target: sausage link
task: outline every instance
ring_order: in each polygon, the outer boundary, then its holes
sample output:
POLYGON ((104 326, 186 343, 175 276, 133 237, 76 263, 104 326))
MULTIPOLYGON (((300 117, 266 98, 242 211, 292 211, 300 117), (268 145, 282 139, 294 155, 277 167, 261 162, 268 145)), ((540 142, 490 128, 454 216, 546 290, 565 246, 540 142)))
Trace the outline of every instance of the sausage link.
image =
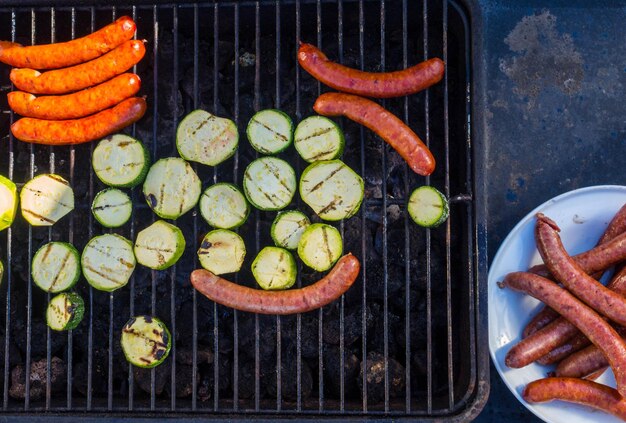
MULTIPOLYGON (((626 231, 626 204, 624 204, 613 217, 598 241, 596 246, 602 245, 612 240, 626 231)), ((545 306, 526 326, 521 336, 524 338, 545 326, 558 317, 558 314, 545 306)), ((571 257, 580 264, 583 269, 588 273, 590 269, 590 260, 592 264, 594 261, 593 257, 595 253, 591 251, 571 257)), ((542 276, 550 278, 550 272, 544 264, 540 264, 532 267, 529 272, 538 274, 542 276)), ((601 273, 597 272, 592 276, 596 279, 601 278, 601 273)))
POLYGON ((42 73, 32 69, 24 68, 11 70, 10 79, 18 89, 34 94, 64 94, 94 86, 110 79, 119 74, 123 73, 141 60, 145 54, 144 42, 140 40, 129 40, 108 53, 91 61, 67 68, 49 71, 42 73))
POLYGON ((61 121, 30 118, 23 118, 15 122, 11 127, 11 131, 16 138, 26 142, 51 145, 66 145, 83 143, 101 138, 118 131, 140 119, 146 111, 146 103, 144 98, 138 97, 133 97, 123 101, 115 106, 90 116, 78 119, 61 121))
POLYGON ((508 287, 517 291, 526 293, 543 302, 552 308, 572 323, 582 332, 602 351, 608 359, 615 376, 618 388, 621 394, 626 394, 626 344, 613 327, 608 324, 599 314, 576 298, 571 293, 549 280, 540 276, 525 272, 514 272, 507 275, 502 282, 497 285, 501 287, 508 287))
POLYGON ((566 341, 579 333, 577 328, 564 319, 559 318, 548 325, 519 342, 509 350, 505 358, 505 363, 508 367, 515 368, 521 368, 543 357, 551 351, 559 346, 563 337, 566 341))
POLYGON ((50 69, 62 68, 91 60, 113 49, 124 42, 133 38, 136 28, 135 22, 129 16, 123 16, 112 23, 84 37, 61 43, 27 46, 14 46, 7 48, 0 43, 0 62, 19 68, 50 69))
POLYGON ((399 153, 413 171, 424 176, 431 174, 435 168, 435 159, 427 147, 413 131, 397 117, 381 106, 371 100, 350 94, 334 93, 326 93, 319 96, 313 107, 318 114, 326 116, 345 116, 354 121, 367 127, 378 135, 399 153))
POLYGON ((347 254, 340 259, 326 276, 315 283, 304 288, 281 291, 267 291, 246 287, 230 282, 203 269, 193 271, 191 275, 191 282, 194 288, 211 300, 223 305, 236 309, 249 312, 264 314, 278 314, 283 315, 307 312, 322 307, 337 299, 350 288, 358 276, 360 269, 360 264, 357 258, 351 254, 347 254))
POLYGON ((572 378, 551 378, 537 380, 529 383, 525 388, 522 394, 523 398, 530 403, 538 403, 559 400, 575 403, 591 407, 611 414, 626 421, 626 399, 623 398, 618 391, 610 387, 592 381, 572 378))
POLYGON ((301 67, 322 83, 339 91, 368 97, 385 98, 403 96, 415 93, 427 88, 439 82, 444 77, 445 65, 441 59, 437 58, 430 59, 414 66, 400 71, 378 73, 361 71, 330 61, 324 53, 311 44, 301 43, 298 53, 298 60, 301 67))
POLYGON ((43 119, 57 120, 74 119, 90 115, 113 106, 125 99, 134 95, 139 91, 141 83, 140 79, 137 75, 130 73, 125 73, 94 87, 63 96, 42 96, 38 97, 22 91, 14 91, 7 94, 9 106, 14 112, 22 116, 43 119))
MULTIPOLYGON (((558 233, 559 229, 557 224, 542 214, 538 212, 535 234, 538 250, 549 270, 555 277, 560 282, 575 295, 598 312, 606 316, 613 321, 622 325, 626 325, 626 298, 609 289, 590 276, 569 256, 564 248, 558 233)), ((626 235, 622 234, 610 242, 599 247, 605 249, 603 257, 607 256, 611 257, 610 262, 616 263, 626 258, 626 238, 615 248, 614 243, 626 235)))
POLYGON ((592 343, 581 333, 579 332, 563 344, 557 347, 536 361, 538 364, 549 365, 557 363, 574 353, 577 352, 590 345, 592 343))

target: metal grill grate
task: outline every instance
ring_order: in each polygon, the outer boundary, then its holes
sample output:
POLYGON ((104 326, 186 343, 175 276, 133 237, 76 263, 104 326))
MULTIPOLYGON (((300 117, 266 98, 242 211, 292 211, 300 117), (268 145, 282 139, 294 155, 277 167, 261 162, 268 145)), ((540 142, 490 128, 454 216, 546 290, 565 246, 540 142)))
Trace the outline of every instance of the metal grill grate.
MULTIPOLYGON (((341 300, 318 311, 292 317, 269 317, 237 312, 212 303, 191 288, 187 275, 198 265, 195 253, 200 238, 209 228, 195 211, 178 220, 188 242, 185 258, 170 270, 160 272, 137 269, 127 288, 111 293, 95 291, 82 279, 78 286, 89 310, 78 329, 60 335, 48 330, 41 318, 50 295, 33 288, 28 265, 35 249, 48 240, 67 240, 81 249, 91 237, 103 232, 88 212, 93 197, 102 187, 89 166, 93 145, 51 148, 20 143, 9 134, 8 125, 18 118, 9 111, 5 94, 11 89, 7 67, 0 68, 0 137, 0 171, 20 184, 41 172, 55 172, 67 177, 76 192, 77 210, 50 229, 32 228, 21 219, 0 235, 0 252, 6 264, 6 276, 1 291, 5 301, 3 332, 2 411, 27 415, 40 412, 68 413, 89 411, 97 414, 162 412, 172 415, 191 412, 217 416, 248 415, 352 416, 383 415, 460 419, 467 415, 466 410, 487 399, 481 387, 487 371, 476 350, 479 264, 478 224, 474 211, 474 175, 470 129, 470 29, 466 10, 453 0, 417 2, 406 0, 275 1, 123 5, 119 6, 0 7, 0 38, 27 43, 46 43, 84 35, 123 15, 131 15, 138 23, 137 38, 147 39, 147 57, 136 67, 150 106, 147 116, 130 130, 149 146, 153 159, 175 155, 175 129, 180 117, 198 107, 235 119, 241 134, 254 111, 270 107, 283 109, 298 121, 312 113, 311 105, 326 88, 296 66, 295 53, 299 40, 317 43, 329 56, 349 65, 369 70, 398 69, 438 55, 448 64, 445 80, 436 87, 408 98, 384 100, 382 104, 410 124, 432 149, 439 162, 437 172, 427 179, 414 175, 382 141, 352 122, 341 120, 348 144, 343 159, 366 179, 366 197, 359 215, 339 225, 347 247, 362 260, 361 278, 341 300), (118 342, 120 328, 131 315, 149 313, 163 318, 175 341, 167 365, 140 372, 124 362, 118 342), (422 183, 437 186, 451 198, 451 217, 443 227, 431 231, 416 227, 405 212, 406 193, 422 183), (357 371, 372 351, 383 357, 382 385, 360 394, 357 384, 378 384, 357 371), (45 365, 45 380, 29 382, 27 368, 52 362, 54 356, 62 360, 61 368, 45 365), (25 399, 18 399, 12 389, 16 381, 24 385, 25 399), (401 375, 407 382, 399 393, 395 384, 401 375)), ((216 168, 194 165, 205 186, 218 181, 239 182, 243 169, 256 156, 243 137, 236 157, 216 168)), ((268 244, 270 213, 256 211, 240 230, 248 248, 247 266, 262 246, 268 244)), ((131 222, 116 232, 130 238, 154 219, 138 187, 129 191, 135 205, 131 222)), ((298 287, 314 277, 299 264, 298 287)), ((286 154, 300 173, 304 166, 293 151, 286 154)), ((241 284, 252 279, 248 271, 236 277, 241 284)))

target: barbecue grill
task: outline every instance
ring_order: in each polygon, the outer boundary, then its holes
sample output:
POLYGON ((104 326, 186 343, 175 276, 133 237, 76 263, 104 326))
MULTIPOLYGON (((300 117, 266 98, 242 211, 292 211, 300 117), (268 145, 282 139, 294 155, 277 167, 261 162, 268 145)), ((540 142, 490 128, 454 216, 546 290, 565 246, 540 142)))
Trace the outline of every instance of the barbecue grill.
MULTIPOLYGON (((184 115, 198 107, 235 120, 242 135, 252 113, 268 107, 282 109, 297 121, 313 113, 311 106, 318 95, 328 89, 298 68, 295 56, 299 40, 317 44, 329 57, 356 68, 378 71, 404 68, 431 57, 440 57, 448 64, 445 79, 434 88, 406 98, 384 100, 383 104, 411 126, 432 149, 439 164, 434 174, 425 178, 413 174, 395 152, 368 131, 347 120, 340 120, 347 142, 343 160, 365 178, 365 199, 358 215, 339 224, 346 248, 362 260, 361 278, 340 300, 317 311, 295 316, 262 316, 239 312, 213 303, 192 289, 187 277, 198 265, 195 252, 208 226, 195 210, 176 221, 187 239, 187 251, 176 266, 163 272, 137 268, 128 286, 111 294, 94 290, 82 278, 77 287, 87 303, 85 319, 77 329, 62 334, 50 331, 42 318, 49 295, 33 286, 28 266, 37 247, 51 240, 66 240, 81 249, 91 237, 109 231, 96 223, 89 210, 94 195, 103 187, 89 166, 93 144, 70 147, 45 147, 21 143, 12 137, 7 127, 18 118, 9 110, 5 95, 11 88, 6 65, 0 69, 0 136, 0 171, 20 185, 42 171, 66 176, 75 190, 77 210, 51 228, 29 227, 21 218, 0 236, 0 252, 7 271, 1 290, 5 302, 0 324, 2 413, 23 416, 130 416, 205 417, 404 418, 468 421, 478 413, 487 399, 489 385, 485 336, 486 313, 481 298, 486 265, 485 216, 480 202, 482 189, 476 175, 477 152, 470 128, 472 80, 470 15, 465 5, 454 0, 416 2, 407 0, 259 1, 159 4, 144 2, 103 6, 80 1, 26 3, 10 0, 0 7, 0 38, 27 44, 56 42, 84 35, 125 14, 137 21, 137 38, 147 40, 147 55, 136 67, 150 108, 144 118, 126 131, 146 143, 154 159, 176 155, 175 128, 184 115), (151 370, 135 369, 124 360, 119 343, 120 330, 129 317, 140 314, 155 314, 169 326, 174 340, 170 357, 162 366, 151 370), (413 187, 430 183, 450 197, 450 219, 438 229, 423 229, 411 222, 404 206, 413 187)), ((249 266, 256 253, 271 241, 268 235, 273 213, 256 211, 240 229, 249 253, 237 282, 251 285, 249 266)), ((205 187, 217 181, 240 183, 244 168, 257 155, 242 136, 236 156, 215 168, 194 165, 205 187)), ((138 187, 129 191, 135 207, 130 223, 116 231, 130 239, 155 219, 138 187)), ((281 156, 294 163, 298 175, 305 166, 292 148, 281 156)), ((298 286, 307 284, 316 277, 299 264, 298 286)), ((297 198, 292 206, 306 211, 305 205, 297 198)))

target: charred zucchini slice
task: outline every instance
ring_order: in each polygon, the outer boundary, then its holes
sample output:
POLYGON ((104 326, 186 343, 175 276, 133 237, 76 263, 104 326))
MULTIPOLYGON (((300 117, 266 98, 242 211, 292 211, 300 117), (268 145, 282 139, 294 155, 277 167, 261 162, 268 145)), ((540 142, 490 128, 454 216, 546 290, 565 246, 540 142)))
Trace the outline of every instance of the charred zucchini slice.
POLYGON ((157 270, 163 270, 168 268, 175 264, 183 254, 186 244, 182 231, 177 227, 164 221, 159 220, 140 232, 137 237, 134 248, 135 257, 139 263, 149 268, 157 270))
POLYGON ((208 224, 216 228, 227 229, 236 228, 245 222, 249 214, 250 208, 244 196, 236 186, 228 183, 217 183, 207 188, 202 195, 200 201, 200 212, 208 224))
POLYGON ((170 333, 168 329, 162 321, 155 317, 149 316, 137 316, 130 319, 124 326, 122 330, 121 341, 121 345, 125 356, 128 362, 138 367, 145 368, 152 368, 157 366, 163 362, 169 354, 172 342, 170 333))
POLYGON ((238 146, 239 136, 237 127, 231 119, 221 118, 203 110, 195 110, 188 114, 179 124, 176 136, 176 144, 180 156, 186 160, 192 161, 211 166, 215 166, 229 158, 234 154, 238 146))
POLYGON ((249 202, 260 210, 272 211, 282 209, 289 205, 296 191, 296 177, 295 172, 291 166, 284 160, 274 157, 262 157, 255 160, 249 164, 244 173, 244 180, 243 182, 244 192, 249 202))
POLYGON ((440 225, 448 219, 449 211, 449 207, 448 202, 444 194, 443 194, 435 188, 430 186, 422 186, 415 189, 410 196, 407 208, 412 220, 419 225, 425 227, 435 227, 440 225))
POLYGON ((71 330, 76 328, 82 320, 84 313, 84 302, 81 296, 74 292, 66 292, 53 297, 49 302, 46 313, 46 320, 49 327, 53 330, 58 331, 71 330))
POLYGON ((237 233, 223 229, 218 229, 210 232, 205 236, 197 253, 202 267, 217 275, 236 272, 240 270, 244 260, 246 252, 244 241, 237 233))
POLYGON ((127 285, 136 265, 136 260, 133 251, 133 245, 128 239, 116 234, 105 234, 91 239, 84 248, 81 258, 81 263, 84 275, 89 284, 96 289, 104 291, 113 291, 127 285))
POLYGON ((251 268, 253 275, 259 286, 265 290, 282 290, 290 288, 296 282, 297 271, 295 259, 289 251, 283 248, 268 246, 261 250, 253 262, 251 268))
POLYGON ((331 160, 340 157, 344 149, 345 141, 343 133, 339 126, 331 120, 323 116, 311 116, 301 121, 296 128, 294 138, 294 146, 302 158, 306 161, 310 163, 323 160, 331 160))
POLYGON ((141 141, 124 134, 115 134, 102 139, 93 151, 92 160, 93 169, 99 179, 105 184, 113 187, 124 188, 131 188, 141 184, 144 180, 150 165, 150 157, 147 149, 141 141))
POLYGON ((292 143, 293 137, 293 123, 290 117, 285 113, 279 110, 273 109, 268 109, 257 112, 250 120, 247 127, 247 136, 249 141, 253 148, 262 154, 276 154, 283 151, 292 143))
POLYGON ((81 272, 80 267, 80 257, 79 253, 73 245, 63 242, 51 242, 44 245, 37 251, 33 257, 31 265, 31 272, 34 283, 44 291, 54 293, 65 291, 73 287, 80 277, 81 272))
POLYGON ((278 213, 271 226, 271 236, 274 242, 278 247, 282 247, 291 250, 297 249, 298 243, 303 232, 310 223, 309 218, 302 212, 295 210, 291 210, 278 213))
POLYGON ((332 226, 321 223, 316 223, 308 226, 303 233, 298 244, 298 255, 307 266, 317 271, 322 272, 330 269, 341 256, 343 252, 343 242, 340 234, 338 230, 332 226))
POLYGON ((43 174, 35 177, 24 185, 20 193, 21 211, 23 216, 27 222, 34 226, 51 226, 74 209, 74 193, 68 182, 59 175, 51 174, 43 174))
POLYGON ((130 219, 132 212, 132 202, 129 196, 121 190, 114 188, 109 188, 98 193, 94 198, 91 209, 94 216, 101 225, 107 228, 114 228, 122 226, 130 219))

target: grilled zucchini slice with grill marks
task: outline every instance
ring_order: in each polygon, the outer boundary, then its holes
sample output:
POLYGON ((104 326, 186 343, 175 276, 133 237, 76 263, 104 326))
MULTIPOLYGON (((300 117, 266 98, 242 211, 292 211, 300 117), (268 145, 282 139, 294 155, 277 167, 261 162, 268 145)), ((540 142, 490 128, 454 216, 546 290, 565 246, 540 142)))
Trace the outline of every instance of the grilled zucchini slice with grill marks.
POLYGON ((116 134, 102 139, 93 151, 92 160, 93 169, 99 179, 105 184, 113 187, 124 188, 129 188, 134 187, 142 183, 148 171, 150 164, 150 157, 147 149, 141 141, 124 134, 116 134))
POLYGON ((59 294, 51 299, 48 305, 46 313, 46 320, 49 327, 53 330, 58 331, 71 330, 76 328, 82 320, 84 313, 84 302, 81 296, 74 292, 68 292, 59 294))
POLYGON ((217 275, 232 273, 239 271, 243 263, 246 252, 245 244, 243 240, 237 233, 223 229, 217 229, 210 232, 205 236, 197 253, 202 267, 217 275))
POLYGON ((303 232, 310 223, 309 218, 302 212, 295 210, 290 210, 288 211, 283 211, 278 213, 271 226, 271 236, 274 242, 277 246, 292 250, 297 249, 298 243, 303 232))
POLYGON ((113 291, 127 285, 136 265, 136 260, 133 251, 133 245, 128 239, 116 234, 105 234, 91 239, 84 248, 81 258, 81 263, 84 275, 89 284, 96 289, 104 291, 113 291))
POLYGON ((0 231, 10 227, 14 220, 18 203, 16 185, 9 179, 1 175, 0 176, 0 231))
POLYGON ((249 214, 250 208, 244 196, 236 186, 228 183, 217 183, 207 188, 203 193, 201 197, 199 207, 202 215, 209 225, 217 228, 226 229, 236 228, 245 222, 249 214))
POLYGON ((294 138, 294 146, 302 158, 306 161, 310 163, 323 160, 331 160, 340 157, 344 149, 345 141, 343 133, 339 126, 331 120, 323 116, 311 116, 301 121, 296 128, 294 138))
POLYGON ((327 224, 320 223, 316 223, 308 226, 303 233, 298 244, 298 255, 307 266, 320 272, 330 269, 341 256, 343 252, 343 242, 339 231, 334 227, 327 224))
POLYGON ((157 270, 163 270, 168 268, 175 264, 183 254, 185 247, 185 239, 181 230, 177 227, 164 221, 159 220, 140 232, 137 237, 134 248, 135 257, 139 263, 149 268, 157 270))
POLYGON ((311 207, 320 218, 330 221, 336 221, 349 218, 357 212, 362 202, 364 195, 364 186, 363 179, 342 161, 338 160, 317 161, 309 166, 302 173, 299 189, 302 200, 311 207))
POLYGON ((65 291, 73 287, 80 277, 81 272, 80 267, 80 257, 79 253, 73 245, 63 242, 51 242, 44 245, 37 251, 33 257, 31 265, 31 272, 34 283, 44 291, 54 293, 65 291))
POLYGON ((170 332, 162 321, 155 317, 147 316, 137 316, 130 319, 124 326, 122 330, 121 341, 122 350, 128 362, 138 367, 145 368, 152 368, 157 366, 163 362, 167 357, 170 351, 172 342, 170 332))
POLYGON ((296 282, 297 271, 295 259, 289 251, 283 248, 268 246, 261 250, 253 262, 251 267, 253 275, 259 286, 265 290, 281 290, 290 288, 296 282))
POLYGON ((59 175, 51 174, 43 174, 35 177, 26 183, 23 187, 20 194, 21 211, 23 216, 27 222, 34 226, 51 226, 74 209, 74 193, 68 182, 59 175))
POLYGON ((148 204, 157 215, 164 219, 176 219, 192 209, 198 202, 201 192, 201 181, 188 162, 180 158, 171 157, 158 160, 150 169, 143 186, 143 192, 148 204))
POLYGON ((130 219, 132 212, 132 202, 129 196, 121 190, 113 188, 109 188, 98 193, 93 200, 91 211, 98 222, 103 226, 107 228, 114 228, 122 226, 130 219))
POLYGON ((250 120, 247 127, 247 136, 250 143, 254 149, 263 154, 276 154, 283 151, 292 143, 293 137, 293 123, 290 117, 283 112, 275 109, 267 109, 257 112, 250 120))
POLYGON ((289 205, 296 191, 296 177, 295 172, 291 166, 284 160, 274 157, 262 157, 255 160, 249 164, 244 173, 244 180, 243 182, 244 192, 249 202, 257 208, 261 210, 271 211, 282 209, 289 205))
POLYGON ((414 222, 423 227, 435 227, 441 225, 448 218, 449 212, 449 207, 448 202, 444 194, 439 191, 435 188, 430 186, 422 186, 415 189, 410 195, 407 208, 410 216, 414 222))
POLYGON ((177 129, 176 140, 177 149, 181 157, 187 160, 211 166, 215 166, 229 158, 234 154, 238 146, 239 136, 237 127, 231 119, 221 118, 203 110, 195 110, 188 114, 180 123, 177 129))

